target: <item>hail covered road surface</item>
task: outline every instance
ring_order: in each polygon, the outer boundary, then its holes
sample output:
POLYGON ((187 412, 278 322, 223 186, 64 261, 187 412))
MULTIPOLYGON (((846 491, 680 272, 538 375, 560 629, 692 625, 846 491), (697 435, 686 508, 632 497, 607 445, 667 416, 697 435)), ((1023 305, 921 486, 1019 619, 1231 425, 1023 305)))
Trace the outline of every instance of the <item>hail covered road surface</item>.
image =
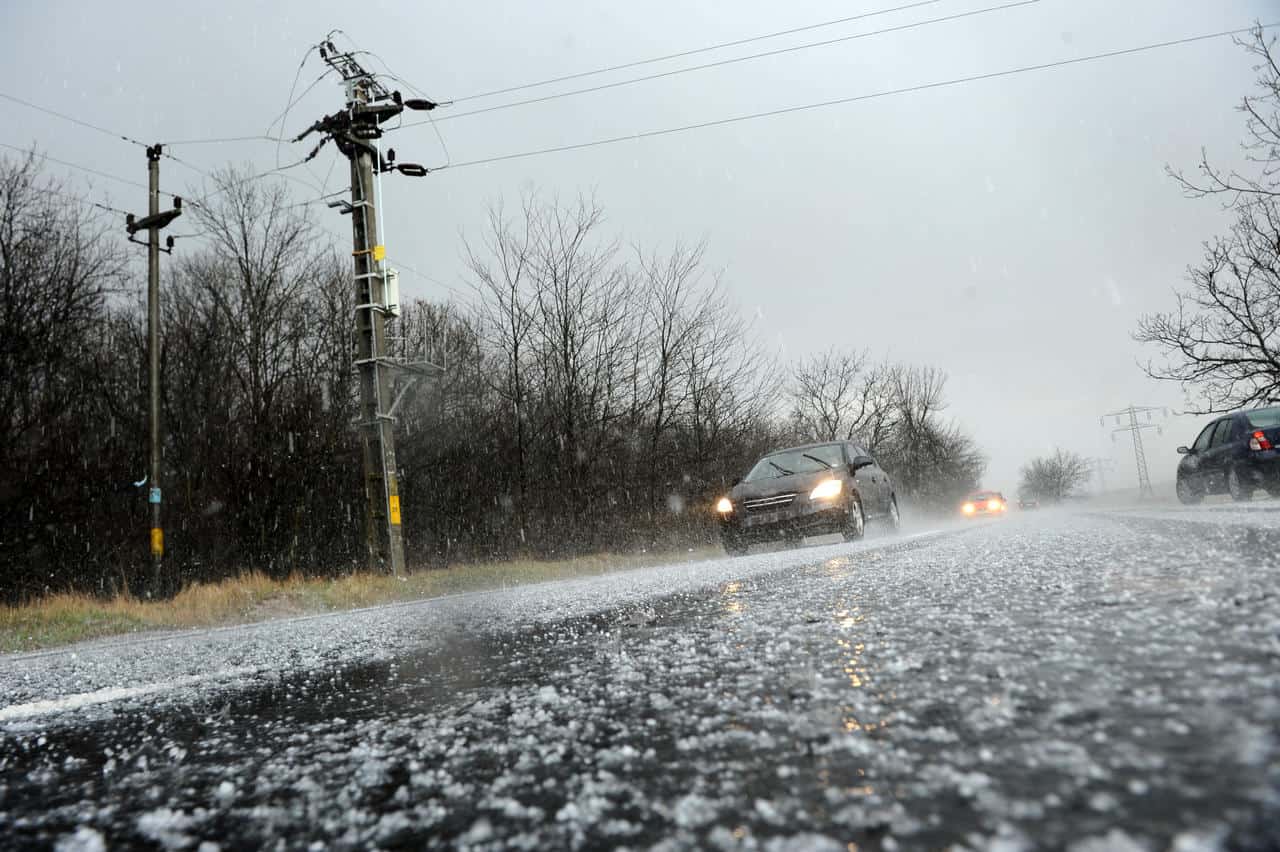
POLYGON ((335 848, 987 849, 1156 850, 1274 849, 1280 847, 1280 558, 1280 503, 1240 510, 1042 513, 916 535, 710 561, 252 627, 86 644, 60 652, 0 657, 0 846, 89 850, 119 847, 182 849, 335 848))

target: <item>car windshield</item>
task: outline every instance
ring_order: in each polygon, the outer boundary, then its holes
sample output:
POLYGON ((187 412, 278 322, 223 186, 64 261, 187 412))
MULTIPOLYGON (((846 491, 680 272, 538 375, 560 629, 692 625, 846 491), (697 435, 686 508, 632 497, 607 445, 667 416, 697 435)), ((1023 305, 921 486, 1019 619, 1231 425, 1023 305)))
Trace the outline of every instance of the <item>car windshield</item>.
POLYGON ((813 447, 806 447, 787 450, 767 456, 760 460, 745 477, 744 481, 749 482, 802 473, 812 473, 833 468, 845 464, 840 445, 832 444, 813 447))
POLYGON ((1280 425, 1280 407, 1275 407, 1255 410, 1246 413, 1246 418, 1251 426, 1255 428, 1265 428, 1280 425))

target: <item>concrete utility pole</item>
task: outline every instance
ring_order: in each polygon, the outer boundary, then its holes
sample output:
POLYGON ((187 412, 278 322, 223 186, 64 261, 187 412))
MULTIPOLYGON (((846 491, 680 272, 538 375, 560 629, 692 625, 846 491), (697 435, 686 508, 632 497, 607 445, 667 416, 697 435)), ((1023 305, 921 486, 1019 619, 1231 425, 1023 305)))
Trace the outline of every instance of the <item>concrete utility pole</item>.
POLYGON ((298 142, 314 131, 325 135, 307 159, 313 158, 330 139, 350 161, 351 202, 334 204, 352 217, 355 299, 355 364, 360 376, 360 414, 356 425, 360 435, 366 500, 366 530, 370 569, 400 575, 405 571, 401 509, 394 440, 393 370, 405 367, 388 357, 386 322, 398 313, 398 306, 388 299, 388 271, 378 229, 378 187, 374 175, 395 170, 409 176, 423 177, 428 170, 417 164, 395 164, 394 151, 389 150, 385 159, 374 142, 383 136, 381 125, 406 109, 433 109, 435 104, 427 100, 404 100, 398 92, 390 92, 349 53, 341 53, 327 40, 320 45, 320 55, 342 78, 347 100, 345 109, 320 119, 297 138, 298 142))
POLYGON ((160 482, 161 454, 160 408, 159 279, 159 256, 161 251, 172 252, 173 238, 169 237, 165 248, 161 249, 159 232, 181 214, 181 199, 175 196, 173 210, 159 211, 159 162, 163 148, 158 144, 147 148, 149 183, 148 215, 139 221, 130 213, 126 218, 126 229, 132 242, 137 231, 148 230, 148 314, 149 410, 149 447, 148 498, 150 509, 151 594, 158 594, 160 590, 161 564, 164 552, 164 539, 161 510, 162 495, 160 482))
POLYGON ((1121 432, 1131 432, 1138 478, 1140 499, 1154 496, 1150 480, 1141 434, 1144 429, 1156 429, 1158 434, 1162 434, 1162 428, 1159 424, 1151 422, 1152 412, 1161 412, 1162 418, 1167 416, 1168 408, 1149 406, 1136 406, 1131 404, 1126 408, 1103 414, 1100 422, 1105 426, 1106 417, 1115 417, 1117 426, 1112 430, 1114 442, 1114 435, 1121 432), (1139 423, 1138 414, 1147 414, 1147 422, 1139 423), (1126 417, 1128 422, 1122 422, 1126 417))

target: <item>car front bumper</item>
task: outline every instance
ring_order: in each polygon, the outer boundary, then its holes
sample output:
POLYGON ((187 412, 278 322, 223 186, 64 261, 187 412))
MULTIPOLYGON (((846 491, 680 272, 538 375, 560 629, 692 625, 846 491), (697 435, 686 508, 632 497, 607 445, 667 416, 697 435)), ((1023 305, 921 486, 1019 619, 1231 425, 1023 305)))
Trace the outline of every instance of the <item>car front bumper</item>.
POLYGON ((748 543, 782 539, 794 539, 843 531, 848 521, 848 508, 846 504, 832 505, 828 503, 806 502, 792 504, 778 510, 751 512, 737 506, 732 514, 720 517, 720 528, 722 540, 727 539, 742 543, 748 543))

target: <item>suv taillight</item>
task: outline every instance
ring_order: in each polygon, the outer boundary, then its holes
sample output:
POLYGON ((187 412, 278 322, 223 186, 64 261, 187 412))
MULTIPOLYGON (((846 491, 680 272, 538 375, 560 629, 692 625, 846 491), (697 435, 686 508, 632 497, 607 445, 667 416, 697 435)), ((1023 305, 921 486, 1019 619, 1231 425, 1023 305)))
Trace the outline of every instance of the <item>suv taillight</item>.
POLYGON ((1264 450, 1269 450, 1273 449, 1272 445, 1263 431, 1257 430, 1252 435, 1249 441, 1249 446, 1251 450, 1259 451, 1264 450))

